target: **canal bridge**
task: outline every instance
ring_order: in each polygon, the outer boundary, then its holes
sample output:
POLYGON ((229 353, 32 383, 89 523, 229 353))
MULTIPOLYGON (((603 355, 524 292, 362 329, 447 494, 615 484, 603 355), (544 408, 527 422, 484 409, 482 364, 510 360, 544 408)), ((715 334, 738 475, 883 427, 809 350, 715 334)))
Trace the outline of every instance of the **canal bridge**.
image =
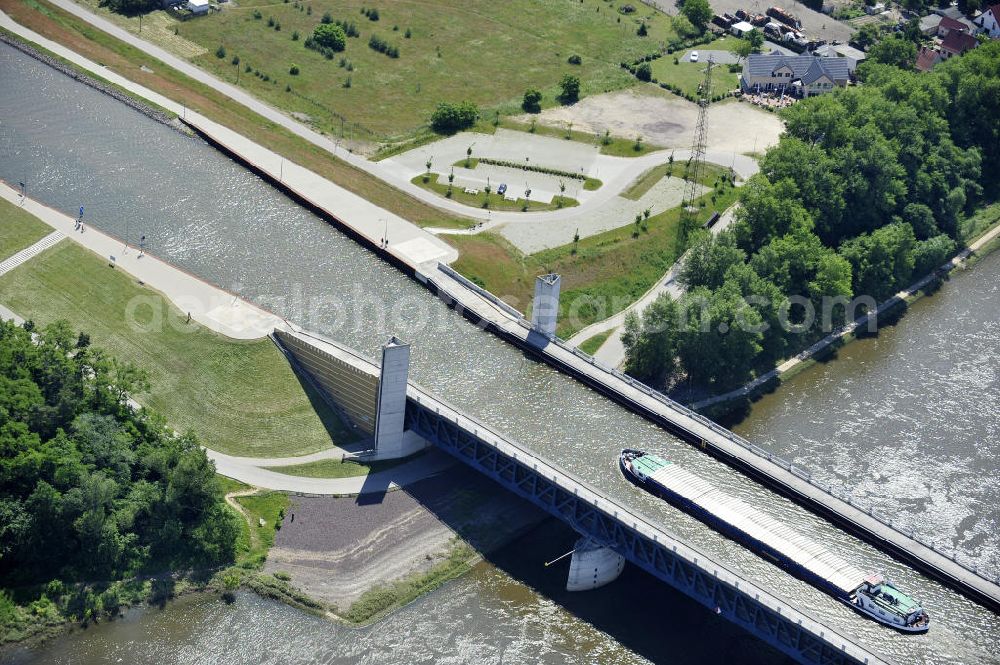
POLYGON ((394 338, 384 346, 382 365, 326 337, 290 327, 274 331, 272 337, 293 364, 352 425, 373 436, 372 458, 396 457, 410 453, 429 442, 603 546, 666 583, 800 663, 834 665, 860 663, 873 665, 885 662, 846 635, 808 615, 671 534, 647 518, 597 492, 584 481, 522 445, 454 407, 407 379, 408 345, 394 338))

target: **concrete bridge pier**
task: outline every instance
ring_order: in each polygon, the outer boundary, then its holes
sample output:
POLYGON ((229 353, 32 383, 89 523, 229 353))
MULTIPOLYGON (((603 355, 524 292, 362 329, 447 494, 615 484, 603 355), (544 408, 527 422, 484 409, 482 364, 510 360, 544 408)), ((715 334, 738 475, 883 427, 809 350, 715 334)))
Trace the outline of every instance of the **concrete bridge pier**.
POLYGON ((625 557, 619 554, 612 549, 587 536, 583 536, 576 541, 570 564, 566 587, 567 591, 589 591, 606 585, 616 580, 623 571, 625 563, 625 557))
POLYGON ((541 334, 550 339, 555 336, 559 307, 560 283, 560 275, 552 273, 536 277, 534 297, 532 307, 532 327, 541 334))

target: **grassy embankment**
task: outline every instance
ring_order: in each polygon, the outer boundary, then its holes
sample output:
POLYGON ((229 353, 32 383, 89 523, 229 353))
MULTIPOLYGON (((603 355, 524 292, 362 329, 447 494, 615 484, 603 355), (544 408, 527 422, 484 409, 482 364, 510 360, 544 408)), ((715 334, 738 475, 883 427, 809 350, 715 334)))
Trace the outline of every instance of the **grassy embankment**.
MULTIPOLYGON (((664 55, 651 63, 652 76, 659 82, 671 84, 680 88, 683 93, 696 96, 700 85, 703 81, 707 64, 703 55, 697 63, 683 57, 691 50, 718 50, 727 51, 734 42, 738 41, 736 37, 727 36, 704 46, 664 55)), ((736 89, 739 84, 739 74, 730 72, 727 65, 717 65, 713 68, 712 79, 713 96, 736 89)))
MULTIPOLYGON (((638 200, 663 178, 668 177, 675 177, 689 180, 685 162, 675 162, 656 166, 646 171, 633 181, 619 196, 632 200, 638 200)), ((721 175, 731 173, 731 169, 717 165, 705 163, 698 179, 699 183, 707 187, 712 187, 721 175)))
POLYGON ((420 133, 438 102, 468 99, 484 109, 484 117, 518 112, 524 89, 531 87, 543 91, 543 106, 555 105, 559 79, 568 72, 580 76, 583 95, 631 86, 634 80, 618 64, 655 50, 659 44, 675 37, 668 16, 647 7, 627 17, 602 0, 567 3, 561 0, 495 2, 476 0, 460 3, 391 2, 378 7, 379 21, 370 21, 361 10, 372 5, 358 0, 276 4, 265 0, 248 0, 217 13, 185 22, 170 21, 163 26, 163 43, 218 76, 235 81, 238 71, 231 58, 240 56, 240 84, 257 96, 283 109, 307 114, 317 127, 332 134, 354 130, 356 138, 394 142, 420 133), (303 45, 327 11, 333 19, 354 23, 360 36, 348 39, 346 48, 330 60, 303 45), (377 36, 399 49, 399 58, 391 58, 368 47, 371 36, 377 36), (641 38, 635 33, 641 20, 646 20, 650 35, 641 38), (581 56, 581 65, 566 62, 574 54, 581 56), (299 74, 290 75, 291 64, 299 65, 299 74), (220 45, 226 49, 225 58, 215 54, 220 45))
POLYGON ((361 462, 353 460, 326 459, 305 463, 281 466, 265 467, 269 470, 288 475, 315 478, 341 478, 362 476, 392 468, 398 465, 413 460, 414 455, 406 458, 368 462, 361 462))
POLYGON ((8 203, 4 202, 0 216, 0 262, 16 253, 30 246, 52 232, 52 228, 28 213, 8 203))
MULTIPOLYGON (((256 456, 300 455, 352 441, 354 436, 318 395, 297 377, 285 358, 270 340, 233 341, 198 325, 170 325, 185 320, 185 316, 156 291, 136 281, 70 240, 65 240, 0 278, 0 303, 41 326, 63 318, 75 329, 89 332, 95 345, 148 371, 152 387, 150 393, 138 396, 140 402, 164 415, 171 426, 180 431, 193 430, 207 447, 230 454, 256 456), (148 332, 136 329, 127 320, 130 302, 146 303, 133 309, 136 323, 152 328, 148 332), (151 325, 157 317, 164 325, 151 325)), ((3 224, 17 209, 4 201, 0 207, 0 220, 3 224)))
MULTIPOLYGON (((812 357, 797 364, 773 380, 762 385, 750 396, 735 397, 728 401, 718 403, 702 410, 702 413, 714 419, 737 422, 749 413, 749 404, 764 394, 773 392, 819 362, 828 362, 843 347, 858 339, 859 333, 851 332, 832 342, 829 346, 812 357)), ((964 244, 968 245, 1000 224, 1000 202, 994 202, 983 206, 967 217, 959 222, 960 236, 964 244)), ((966 269, 973 266, 985 256, 1000 248, 1000 238, 995 238, 977 251, 973 256, 969 257, 960 269, 966 269)), ((927 295, 933 294, 940 288, 942 281, 933 279, 928 286, 917 291, 904 299, 902 307, 907 307, 927 295)), ((898 314, 887 314, 888 320, 898 321, 905 309, 898 314)), ((912 282, 918 281, 923 276, 916 276, 912 282)))
POLYGON ((613 329, 604 332, 598 333, 584 340, 579 346, 582 351, 588 354, 593 355, 604 343, 611 335, 614 331, 613 329))
MULTIPOLYGON (((553 271, 562 275, 558 335, 567 338, 585 326, 605 318, 629 305, 650 289, 680 256, 683 249, 677 246, 680 207, 650 217, 639 229, 633 224, 582 239, 578 242, 528 255, 523 254, 497 233, 487 232, 470 236, 452 236, 448 240, 460 250, 460 257, 452 266, 470 279, 524 311, 530 302, 535 276, 553 271)), ((736 199, 736 188, 728 186, 715 192, 706 193, 698 200, 706 205, 698 211, 698 220, 703 223, 716 211, 725 211, 736 199)))
MULTIPOLYGON (((334 159, 329 153, 263 118, 207 86, 195 81, 136 49, 90 26, 83 21, 41 0, 0 0, 0 8, 19 23, 126 77, 214 120, 253 138, 258 143, 313 171, 381 207, 421 226, 466 228, 472 225, 471 220, 455 216, 418 201, 374 177, 338 159, 334 159)), ((144 21, 143 35, 148 37, 144 21)))

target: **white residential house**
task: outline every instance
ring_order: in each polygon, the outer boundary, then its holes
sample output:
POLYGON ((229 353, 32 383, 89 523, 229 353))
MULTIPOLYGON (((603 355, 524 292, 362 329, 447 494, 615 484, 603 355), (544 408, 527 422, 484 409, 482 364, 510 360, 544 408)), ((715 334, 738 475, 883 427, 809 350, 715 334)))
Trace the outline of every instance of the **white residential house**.
POLYGON ((973 22, 994 40, 1000 38, 1000 4, 995 4, 991 6, 978 17, 973 22))
POLYGON ((209 0, 187 0, 186 8, 194 14, 200 15, 201 14, 206 14, 209 10, 209 0))
POLYGON ((778 54, 753 54, 745 60, 740 82, 743 92, 776 92, 803 97, 807 97, 830 92, 836 87, 845 87, 850 79, 850 70, 847 58, 827 58, 810 55, 790 56, 778 54))

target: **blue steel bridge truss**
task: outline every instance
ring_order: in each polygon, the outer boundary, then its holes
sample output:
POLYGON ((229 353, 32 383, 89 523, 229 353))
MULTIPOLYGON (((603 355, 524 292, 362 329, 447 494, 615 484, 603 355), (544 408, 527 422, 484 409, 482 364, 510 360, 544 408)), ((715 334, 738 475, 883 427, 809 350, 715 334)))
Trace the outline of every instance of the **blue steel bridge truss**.
POLYGON ((798 622, 759 602, 748 594, 718 579, 694 562, 686 560, 670 547, 650 538, 594 505, 546 477, 525 460, 515 459, 463 428, 447 416, 431 410, 426 406, 408 399, 404 428, 411 430, 511 491, 565 522, 580 534, 589 536, 611 548, 636 565, 801 663, 828 665, 868 662, 858 660, 851 654, 801 626, 798 622))

